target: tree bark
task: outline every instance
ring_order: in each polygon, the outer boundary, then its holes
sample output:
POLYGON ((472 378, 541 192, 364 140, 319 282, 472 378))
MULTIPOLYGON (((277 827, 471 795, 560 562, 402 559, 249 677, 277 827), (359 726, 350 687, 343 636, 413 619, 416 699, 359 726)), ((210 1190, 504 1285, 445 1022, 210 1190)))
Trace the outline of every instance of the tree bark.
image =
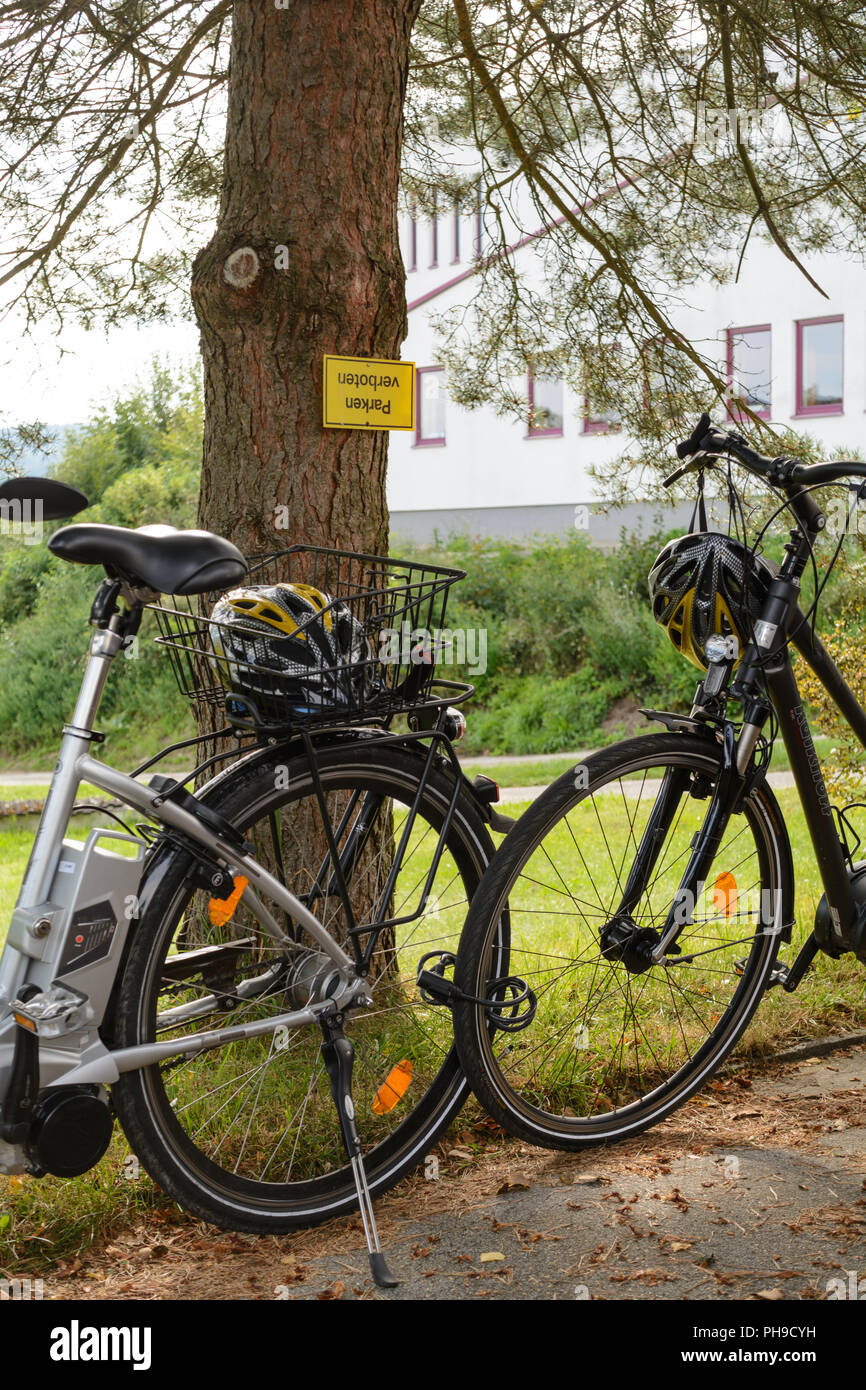
MULTIPOLYGON (((282 0, 235 0, 230 63, 224 181, 216 233, 193 263, 192 296, 201 333, 205 394, 205 420, 199 524, 234 541, 246 554, 275 552, 297 542, 383 554, 389 545, 386 494, 387 432, 322 428, 323 357, 326 353, 396 359, 406 333, 405 274, 399 247, 397 214, 403 114, 411 30, 422 0, 282 0)), ((360 878, 351 896, 359 920, 373 907, 360 878)), ((327 844, 320 826, 312 835, 311 851, 323 857, 327 844)), ((379 950, 387 950, 392 934, 384 932, 379 950)))
POLYGON ((421 0, 288 0, 284 9, 273 0, 237 0, 233 20, 223 192, 216 233, 193 263, 192 296, 201 333, 205 388, 205 426, 199 522, 251 552, 274 551, 297 541, 379 553, 387 551, 388 519, 385 491, 387 431, 322 429, 322 358, 327 353, 396 359, 406 332, 405 275, 399 248, 397 214, 403 112, 410 34, 421 0))

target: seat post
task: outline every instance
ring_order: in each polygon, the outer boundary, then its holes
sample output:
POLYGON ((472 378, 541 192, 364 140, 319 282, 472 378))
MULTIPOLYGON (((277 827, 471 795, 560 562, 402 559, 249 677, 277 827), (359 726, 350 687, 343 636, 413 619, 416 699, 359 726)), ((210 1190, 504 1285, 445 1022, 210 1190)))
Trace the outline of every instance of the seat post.
POLYGON ((81 755, 87 753, 93 740, 93 724, 111 664, 123 644, 124 614, 117 612, 109 617, 105 626, 94 631, 90 643, 90 651, 71 723, 65 724, 57 761, 28 863, 17 905, 29 908, 47 900, 62 847, 62 841, 80 785, 77 763, 81 755))

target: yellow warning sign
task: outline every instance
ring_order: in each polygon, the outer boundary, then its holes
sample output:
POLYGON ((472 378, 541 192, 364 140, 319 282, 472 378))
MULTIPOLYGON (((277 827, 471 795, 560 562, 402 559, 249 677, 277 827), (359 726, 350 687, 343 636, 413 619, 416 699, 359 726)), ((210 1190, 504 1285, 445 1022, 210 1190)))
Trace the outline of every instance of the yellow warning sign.
POLYGON ((395 429, 412 430, 415 426, 415 363, 407 362, 324 355, 323 423, 326 428, 357 429, 395 429))

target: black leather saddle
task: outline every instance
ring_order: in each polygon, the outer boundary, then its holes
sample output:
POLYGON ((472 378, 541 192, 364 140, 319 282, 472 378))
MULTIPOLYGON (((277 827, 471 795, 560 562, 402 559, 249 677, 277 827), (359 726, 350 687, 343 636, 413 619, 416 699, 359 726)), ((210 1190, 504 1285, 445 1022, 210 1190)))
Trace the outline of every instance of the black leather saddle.
POLYGON ((7 512, 16 502, 36 511, 37 519, 48 520, 64 519, 73 516, 89 505, 87 497, 76 488, 54 479, 39 477, 24 476, 6 480, 0 486, 0 509, 5 503, 7 512))
POLYGON ((162 594, 187 595, 222 589, 238 584, 248 572, 242 553, 230 542, 209 532, 197 530, 181 530, 165 525, 151 525, 133 529, 95 523, 79 523, 61 528, 48 540, 48 547, 56 555, 71 562, 104 566, 110 578, 120 579, 137 587, 146 587, 162 594))

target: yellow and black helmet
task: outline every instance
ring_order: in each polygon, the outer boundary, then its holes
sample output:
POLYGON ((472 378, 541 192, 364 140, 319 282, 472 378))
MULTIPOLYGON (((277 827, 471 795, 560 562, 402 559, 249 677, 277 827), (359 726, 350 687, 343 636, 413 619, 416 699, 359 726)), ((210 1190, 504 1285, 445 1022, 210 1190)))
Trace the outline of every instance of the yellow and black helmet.
POLYGON ((209 631, 215 669, 223 685, 235 695, 265 698, 271 709, 276 701, 297 714, 320 713, 326 709, 347 710, 357 705, 371 683, 372 651, 363 629, 346 604, 313 586, 297 583, 237 588, 221 596, 210 614, 209 631))
POLYGON ((751 638, 753 623, 759 615, 777 568, 734 538, 719 533, 699 532, 676 538, 665 545, 653 565, 648 580, 653 617, 666 631, 676 649, 702 671, 708 669, 704 649, 707 638, 714 634, 737 638, 740 653, 751 638))

